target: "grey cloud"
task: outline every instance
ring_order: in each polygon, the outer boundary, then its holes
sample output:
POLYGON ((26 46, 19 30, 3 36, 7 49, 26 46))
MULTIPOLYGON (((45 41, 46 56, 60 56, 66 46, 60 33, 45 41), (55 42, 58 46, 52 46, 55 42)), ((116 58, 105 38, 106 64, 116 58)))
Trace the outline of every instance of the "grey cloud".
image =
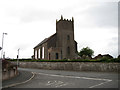
POLYGON ((86 23, 90 24, 93 23, 93 26, 100 27, 118 27, 117 24, 118 26, 117 22, 118 24, 118 3, 116 2, 105 2, 103 3, 98 3, 100 4, 96 3, 95 2, 96 5, 93 4, 93 7, 91 7, 86 10, 82 12, 77 13, 80 14, 84 14, 86 17, 86 23))
POLYGON ((94 19, 95 25, 96 25, 100 27, 117 27, 118 17, 117 18, 118 14, 118 5, 117 7, 118 3, 116 2, 107 2, 103 4, 91 9, 91 10, 88 11, 90 16, 93 21, 94 19))
POLYGON ((118 55, 118 37, 112 37, 112 38, 108 40, 107 48, 108 47, 109 47, 109 51, 112 55, 117 57, 118 55))
POLYGON ((114 47, 118 47, 118 37, 113 37, 110 39, 108 39, 108 47, 113 46, 114 47))
POLYGON ((28 49, 26 48, 29 48, 29 43, 22 43, 20 44, 15 46, 14 49, 14 50, 18 50, 19 48, 23 51, 28 49))
POLYGON ((10 17, 15 17, 19 18, 21 22, 25 22, 26 23, 27 22, 38 21, 42 21, 45 20, 43 21, 48 20, 50 21, 50 19, 54 18, 56 14, 57 13, 52 11, 41 9, 37 9, 32 7, 31 9, 30 7, 28 8, 14 9, 9 9, 11 10, 7 11, 7 15, 10 17))
POLYGON ((37 21, 46 20, 50 20, 52 17, 53 19, 53 17, 55 14, 55 12, 48 11, 44 10, 33 10, 35 9, 29 11, 25 10, 24 12, 26 13, 22 13, 24 14, 19 18, 21 18, 21 22, 28 22, 37 21))

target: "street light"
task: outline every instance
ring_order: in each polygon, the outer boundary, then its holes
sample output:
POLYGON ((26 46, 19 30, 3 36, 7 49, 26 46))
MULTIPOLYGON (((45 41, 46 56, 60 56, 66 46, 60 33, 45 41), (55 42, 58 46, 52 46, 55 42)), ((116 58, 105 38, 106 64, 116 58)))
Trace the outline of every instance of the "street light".
POLYGON ((3 57, 3 47, 4 39, 4 35, 7 35, 7 33, 3 33, 2 38, 2 45, 1 49, 2 47, 1 56, 1 60, 3 57))
POLYGON ((2 48, 3 47, 0 47, 0 51, 2 48))

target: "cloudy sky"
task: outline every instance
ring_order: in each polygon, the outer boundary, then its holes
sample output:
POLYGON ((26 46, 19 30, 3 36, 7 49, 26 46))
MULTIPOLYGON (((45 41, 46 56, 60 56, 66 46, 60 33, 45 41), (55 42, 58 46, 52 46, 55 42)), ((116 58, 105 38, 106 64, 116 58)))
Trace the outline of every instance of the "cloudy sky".
POLYGON ((74 21, 75 39, 78 43, 78 51, 80 51, 83 47, 87 47, 87 46, 94 50, 94 54, 95 56, 99 54, 109 54, 115 57, 119 56, 118 55, 118 0, 1 0, 0 3, 0 46, 2 46, 2 33, 4 32, 9 34, 4 36, 4 50, 6 54, 6 57, 12 58, 16 58, 17 56, 17 49, 20 48, 20 58, 30 58, 33 54, 33 48, 45 38, 49 37, 50 36, 56 32, 56 19, 60 19, 61 15, 63 15, 63 18, 70 19, 74 16, 74 21))

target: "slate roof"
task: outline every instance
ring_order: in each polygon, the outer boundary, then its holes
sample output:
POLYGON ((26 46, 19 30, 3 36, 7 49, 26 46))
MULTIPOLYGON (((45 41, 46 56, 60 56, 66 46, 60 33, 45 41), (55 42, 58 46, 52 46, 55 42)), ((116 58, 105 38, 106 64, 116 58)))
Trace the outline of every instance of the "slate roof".
POLYGON ((50 36, 51 37, 46 38, 42 41, 36 46, 33 48, 35 48, 45 43, 56 35, 56 33, 50 36))
POLYGON ((103 55, 99 54, 98 56, 94 57, 94 59, 100 59, 104 57, 110 58, 114 58, 110 55, 108 54, 103 55))

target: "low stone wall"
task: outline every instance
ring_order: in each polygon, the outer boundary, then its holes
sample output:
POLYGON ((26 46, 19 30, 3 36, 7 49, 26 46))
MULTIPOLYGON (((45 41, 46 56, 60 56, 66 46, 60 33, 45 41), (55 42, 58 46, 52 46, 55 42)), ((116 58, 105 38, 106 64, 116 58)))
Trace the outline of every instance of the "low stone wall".
POLYGON ((4 68, 2 72, 2 80, 7 80, 11 78, 16 76, 17 75, 18 75, 17 67, 12 67, 14 68, 7 70, 9 69, 4 68))
POLYGON ((34 68, 41 69, 56 70, 66 70, 81 71, 90 71, 105 72, 118 72, 118 67, 120 67, 120 64, 118 63, 109 63, 95 62, 19 62, 19 67, 26 68, 34 68))

